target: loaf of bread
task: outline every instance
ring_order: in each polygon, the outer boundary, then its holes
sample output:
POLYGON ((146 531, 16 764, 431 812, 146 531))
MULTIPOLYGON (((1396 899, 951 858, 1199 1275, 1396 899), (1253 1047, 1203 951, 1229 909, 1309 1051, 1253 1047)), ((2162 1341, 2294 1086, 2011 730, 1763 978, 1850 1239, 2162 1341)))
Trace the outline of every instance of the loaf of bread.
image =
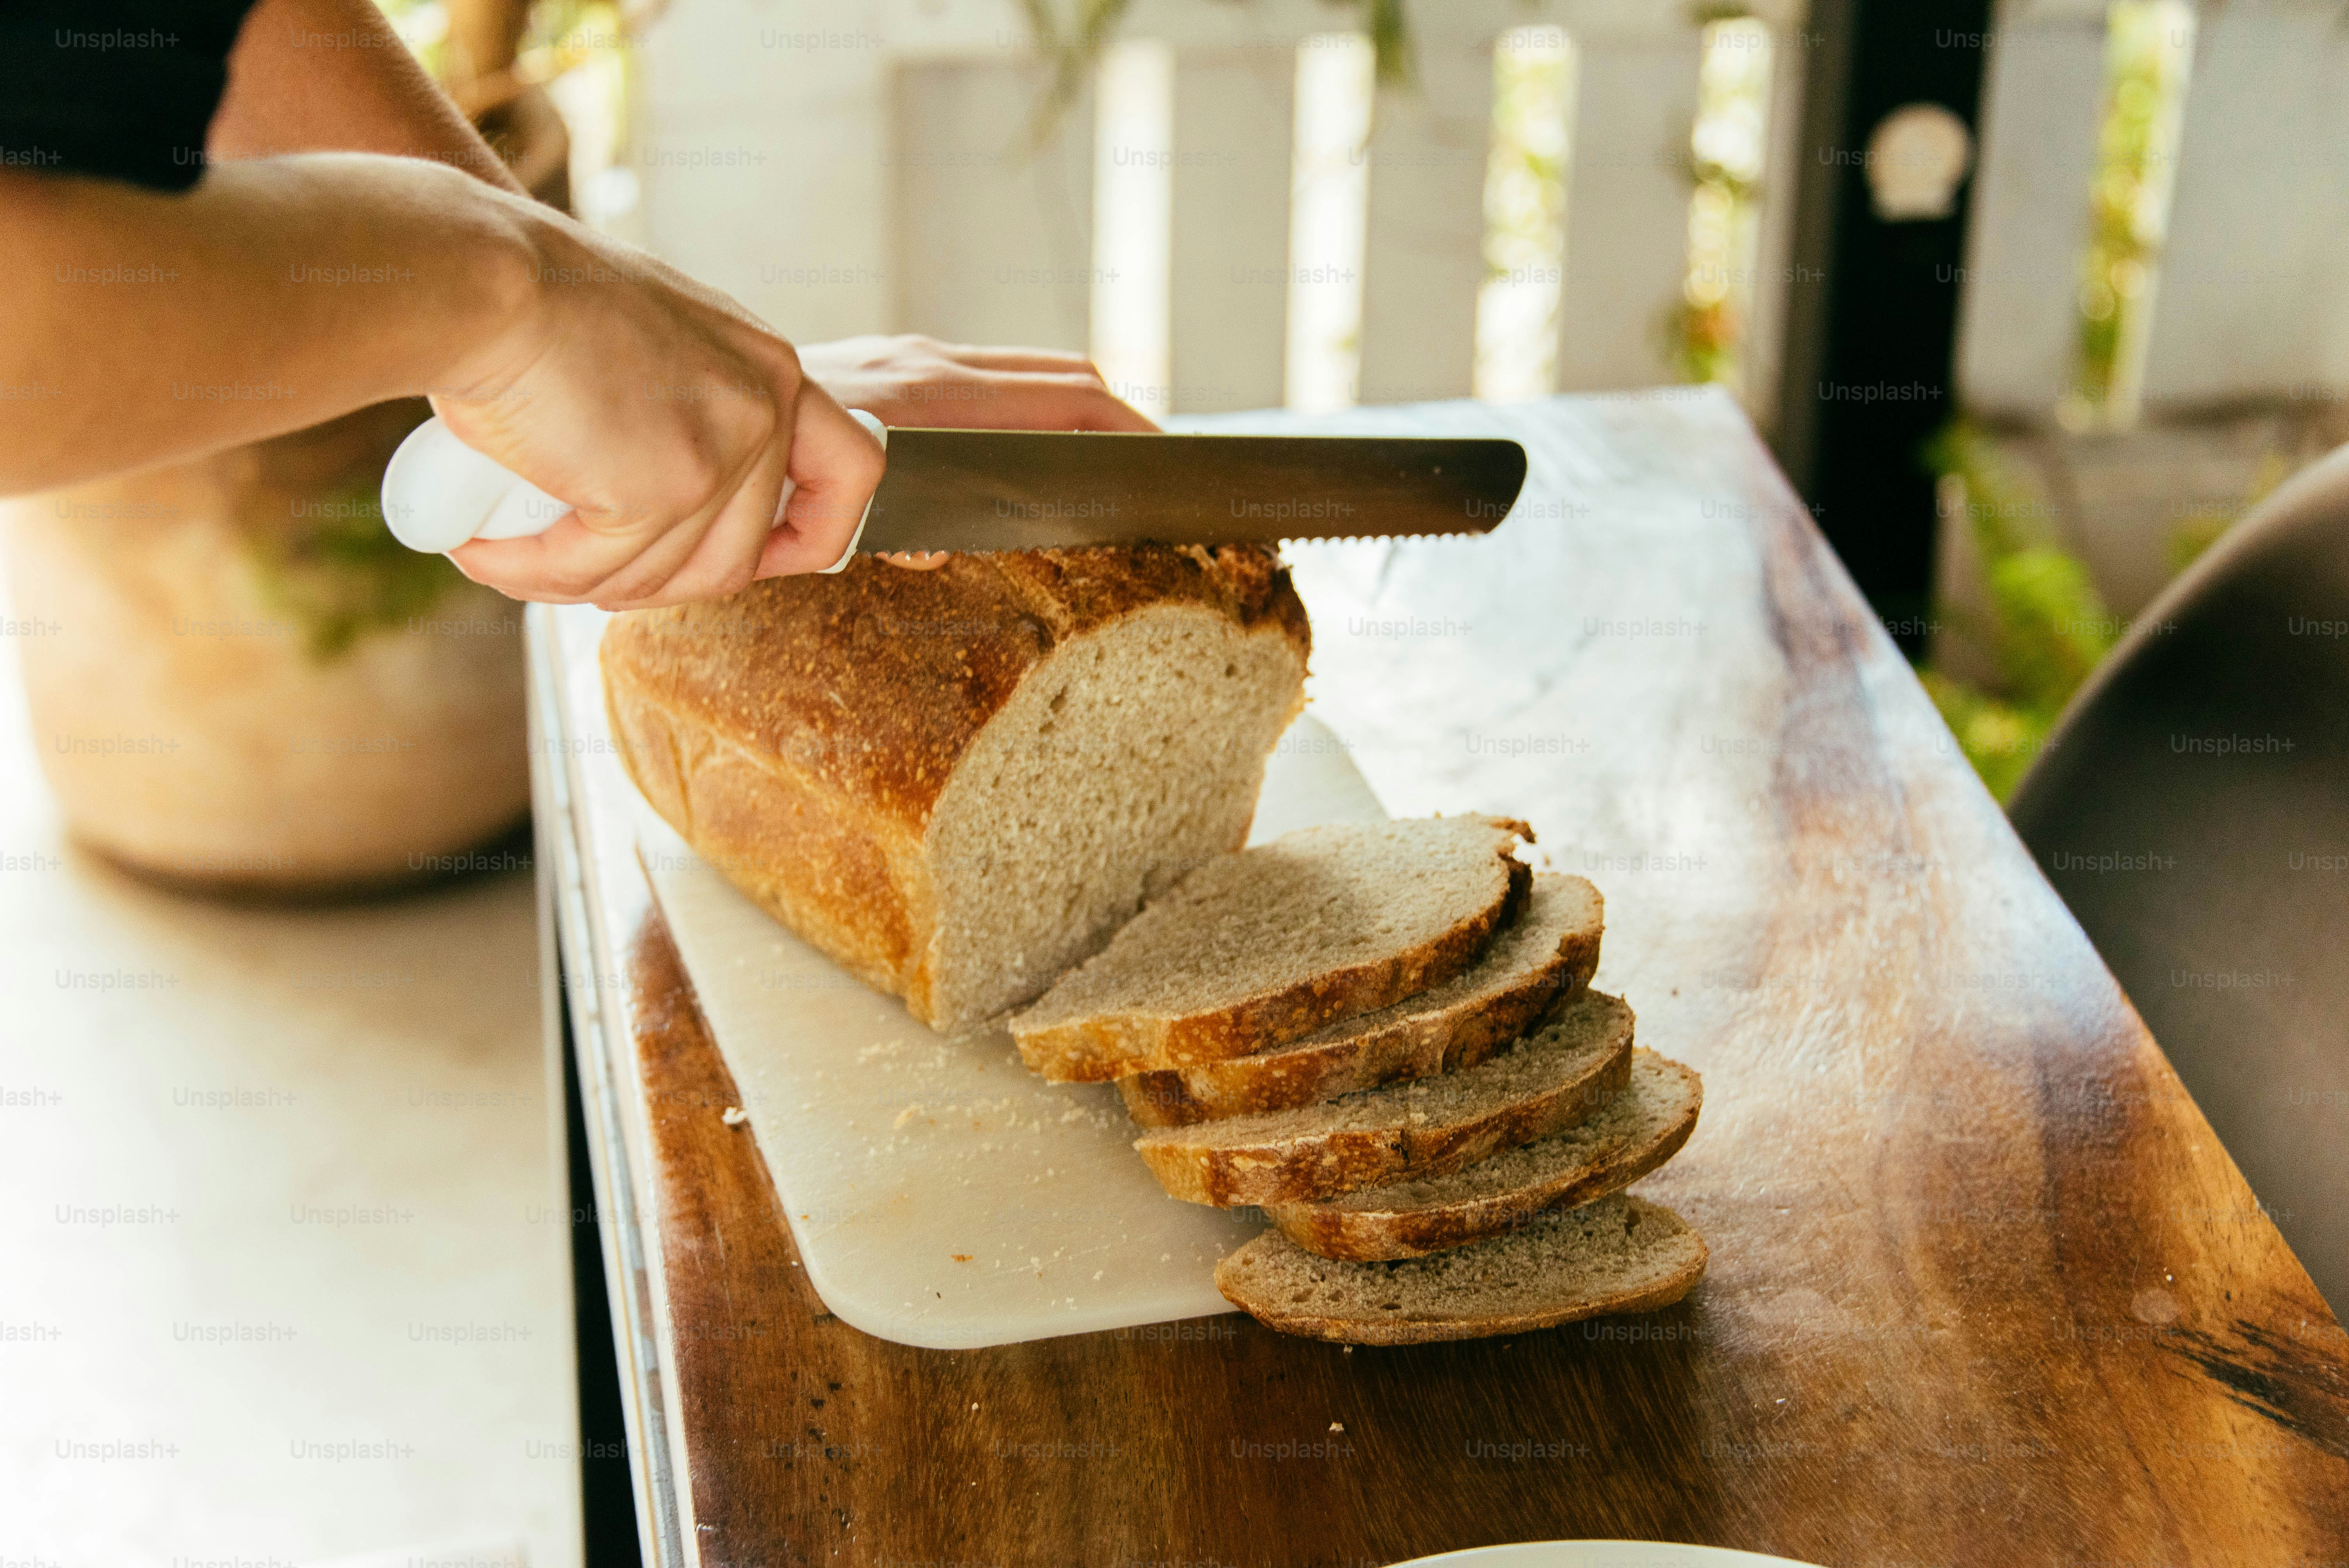
POLYGON ((843 574, 770 580, 725 601, 616 615, 600 649, 607 705, 622 761, 647 799, 709 863, 805 940, 938 1029, 952 1032, 1032 999, 1102 946, 1148 899, 1245 841, 1269 753, 1299 708, 1310 636, 1304 611, 1276 556, 1257 547, 1131 548, 959 556, 937 572, 910 573, 860 556, 843 574))

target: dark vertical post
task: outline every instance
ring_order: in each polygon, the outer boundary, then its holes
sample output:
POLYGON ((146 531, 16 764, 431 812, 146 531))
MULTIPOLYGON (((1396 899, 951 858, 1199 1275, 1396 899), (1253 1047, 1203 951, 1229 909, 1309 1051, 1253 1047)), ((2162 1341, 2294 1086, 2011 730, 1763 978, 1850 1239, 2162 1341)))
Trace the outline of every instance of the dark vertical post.
POLYGON ((570 1224, 580 1439, 579 1472, 583 1507, 584 1568, 641 1568, 642 1563, 613 1316, 607 1289, 578 1067, 567 1006, 559 1008, 562 1023, 570 1224))
POLYGON ((1973 170, 1970 169, 1946 217, 1898 220, 1878 215, 1867 160, 1870 136, 1891 111, 1911 104, 1936 104, 1962 120, 1979 152, 1979 108, 1991 25, 1990 0, 1816 0, 1805 25, 1806 80, 1795 190, 1794 277, 1817 279, 1791 285, 1777 437, 1778 457, 1864 593, 1909 652, 1918 653, 1931 598, 1936 523, 1932 481, 1920 457, 1922 445, 1957 409, 1953 349, 1973 170))

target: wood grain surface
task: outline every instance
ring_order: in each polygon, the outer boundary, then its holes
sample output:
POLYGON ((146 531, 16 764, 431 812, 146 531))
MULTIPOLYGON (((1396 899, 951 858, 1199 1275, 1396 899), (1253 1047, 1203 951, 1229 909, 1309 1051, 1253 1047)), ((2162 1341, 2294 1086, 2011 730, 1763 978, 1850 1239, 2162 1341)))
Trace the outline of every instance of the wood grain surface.
POLYGON ((572 758, 595 884, 627 968, 619 994, 633 1039, 667 1325, 660 1348, 683 1446, 687 1528, 705 1568, 844 1563, 1368 1565, 1493 1542, 1632 1537, 1713 1542, 1847 1568, 2011 1564, 2294 1568, 2349 1563, 2349 1346, 2117 987, 1951 744, 1918 686, 1733 407, 1704 394, 1355 412, 1280 428, 1506 432, 1528 445, 1536 477, 1520 515, 1490 539, 1292 552, 1316 628, 1316 702, 1394 814, 1479 809, 1531 820, 1552 866, 1592 877, 1609 901, 1599 985, 1639 1009, 1639 1040, 1704 1074, 1704 1117, 1683 1154, 1640 1186, 1705 1233, 1713 1270, 1687 1302, 1660 1313, 1507 1339, 1376 1351, 1285 1339, 1238 1315, 959 1354, 870 1339, 831 1318, 802 1277, 755 1141, 720 1118, 734 1093, 588 756, 572 758))

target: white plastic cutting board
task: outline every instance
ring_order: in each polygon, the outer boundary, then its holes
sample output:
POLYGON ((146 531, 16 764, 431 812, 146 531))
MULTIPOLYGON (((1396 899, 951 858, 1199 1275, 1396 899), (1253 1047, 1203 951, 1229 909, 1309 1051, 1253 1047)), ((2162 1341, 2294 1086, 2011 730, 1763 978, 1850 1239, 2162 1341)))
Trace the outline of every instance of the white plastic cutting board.
MULTIPOLYGON (((943 1038, 800 941, 709 868, 665 823, 639 806, 639 841, 647 872, 707 1020, 736 1082, 813 1286, 833 1314, 867 1334, 918 1346, 963 1349, 1077 1333, 1145 1327, 1231 1310, 1211 1282, 1215 1261, 1261 1229, 1259 1221, 1167 1198, 1130 1146, 1135 1130, 1112 1085, 1049 1085, 1025 1070, 1006 1032, 943 1038)), ((1321 822, 1382 820, 1385 814, 1338 738, 1309 716, 1285 736, 1268 767, 1250 841, 1321 822)))

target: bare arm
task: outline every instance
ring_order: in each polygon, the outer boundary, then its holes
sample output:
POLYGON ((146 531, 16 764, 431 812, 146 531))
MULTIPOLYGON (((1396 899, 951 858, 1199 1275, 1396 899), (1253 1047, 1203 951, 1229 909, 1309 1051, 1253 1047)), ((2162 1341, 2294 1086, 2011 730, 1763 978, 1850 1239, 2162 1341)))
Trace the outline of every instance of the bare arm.
POLYGON ((469 384, 456 366, 505 331, 531 294, 532 250, 515 211, 449 178, 453 169, 519 198, 520 184, 417 63, 371 0, 262 0, 248 15, 230 57, 229 83, 207 134, 208 177, 191 193, 168 197, 112 182, 0 172, 0 273, 12 285, 0 302, 0 375, 38 392, 0 445, 0 493, 71 482, 98 473, 169 461, 301 428, 378 400, 469 384), (440 171, 377 159, 305 163, 282 155, 322 151, 373 152, 439 163, 440 171))
POLYGON ((229 88, 211 127, 206 151, 213 161, 245 160, 291 152, 323 150, 369 151, 443 161, 519 195, 523 190, 512 175, 415 60, 371 0, 262 0, 249 15, 232 58, 229 88))
POLYGON ((192 193, 166 197, 103 181, 0 172, 0 382, 35 390, 0 428, 0 494, 59 485, 280 434, 388 398, 426 393, 460 437, 580 510, 541 537, 468 544, 455 557, 467 573, 515 596, 635 607, 729 593, 755 575, 812 570, 834 560, 879 474, 882 456, 824 387, 901 420, 1100 428, 1148 428, 1075 356, 946 347, 923 339, 857 340, 817 354, 805 373, 792 347, 738 304, 639 253, 533 205, 364 0, 262 0, 241 35, 206 151, 216 165, 192 193), (797 486, 779 527, 776 503, 787 475, 797 486), (319 149, 358 149, 402 156, 324 155, 319 149))
POLYGON ((0 171, 0 382, 40 393, 16 398, 0 430, 0 493, 44 488, 181 458, 296 428, 374 402, 426 392, 459 436, 580 511, 538 538, 469 544, 457 557, 468 573, 521 597, 640 606, 732 593, 754 574, 814 570, 835 560, 882 469, 879 449, 822 389, 805 381, 791 346, 725 297, 532 202, 433 163, 362 154, 303 154, 216 167, 193 192, 164 197, 109 181, 0 171), (779 529, 776 507, 787 475, 798 485, 779 529))
POLYGON ((105 181, 0 173, 0 252, 32 286, 0 301, 0 366, 13 383, 39 388, 32 422, 0 443, 0 493, 68 482, 107 470, 167 461, 301 428, 374 401, 470 385, 457 366, 505 330, 531 294, 532 250, 515 213, 435 172, 375 160, 305 166, 283 155, 323 151, 372 152, 431 161, 520 197, 521 185, 419 66, 371 0, 259 0, 239 33, 205 151, 216 167, 191 193, 166 197, 105 181))
POLYGON ((192 192, 166 196, 112 181, 0 170, 0 382, 38 390, 16 403, 0 440, 0 494, 42 489, 187 457, 302 428, 375 402, 462 384, 474 373, 465 362, 503 335, 505 320, 529 302, 533 253, 518 198, 502 197, 447 169, 405 160, 347 155, 314 155, 214 168, 192 192))

